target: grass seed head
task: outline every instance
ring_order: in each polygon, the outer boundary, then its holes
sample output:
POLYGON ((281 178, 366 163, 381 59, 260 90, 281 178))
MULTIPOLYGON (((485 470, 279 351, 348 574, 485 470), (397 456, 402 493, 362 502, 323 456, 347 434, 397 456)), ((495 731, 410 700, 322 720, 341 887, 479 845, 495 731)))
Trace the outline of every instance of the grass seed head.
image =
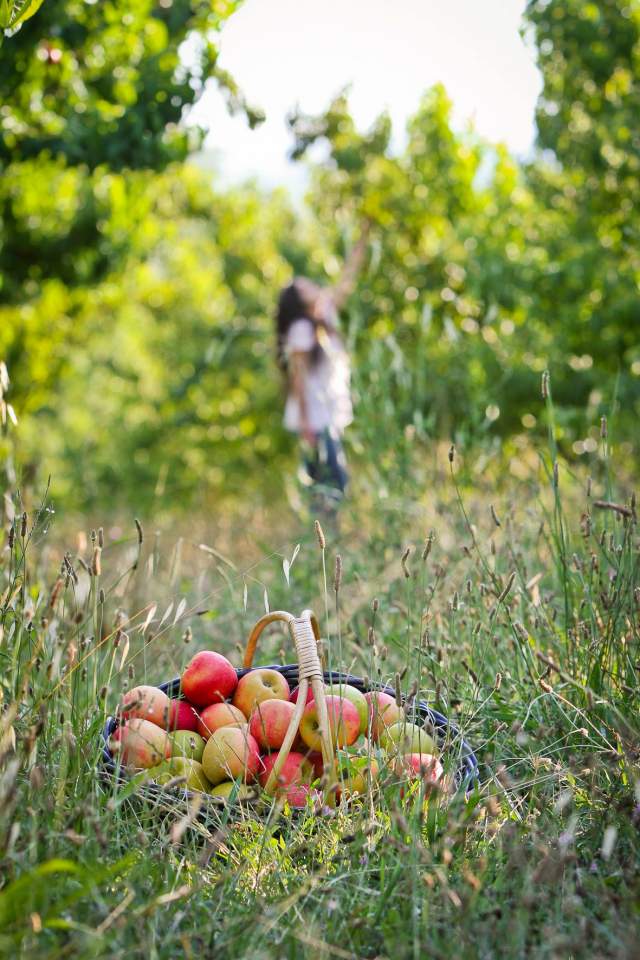
POLYGON ((334 591, 337 595, 340 589, 342 577, 342 560, 341 555, 337 554, 335 560, 334 585, 334 591))
POLYGON ((432 529, 429 534, 425 542, 425 545, 422 552, 422 562, 426 561, 431 551, 435 537, 435 533, 432 529))
POLYGON ((550 375, 548 370, 544 370, 542 374, 541 385, 541 394, 544 401, 549 398, 550 375))
POLYGON ((319 521, 315 519, 314 523, 314 527, 316 535, 320 547, 323 551, 326 546, 326 541, 324 533, 321 525, 319 521))

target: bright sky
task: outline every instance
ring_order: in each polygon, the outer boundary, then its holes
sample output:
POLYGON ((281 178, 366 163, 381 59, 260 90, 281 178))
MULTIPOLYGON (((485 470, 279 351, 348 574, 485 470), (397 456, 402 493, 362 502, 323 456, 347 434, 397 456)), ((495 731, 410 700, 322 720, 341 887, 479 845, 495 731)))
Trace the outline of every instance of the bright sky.
POLYGON ((284 119, 297 102, 305 112, 320 112, 344 86, 351 84, 351 107, 358 125, 367 126, 382 109, 389 108, 400 143, 405 120, 415 110, 423 92, 434 83, 443 82, 454 104, 456 125, 472 120, 479 133, 493 141, 505 141, 514 153, 525 154, 534 142, 533 111, 541 84, 532 49, 518 35, 525 0, 278 0, 247 0, 222 31, 220 64, 232 74, 251 103, 261 106, 268 120, 254 132, 241 117, 229 118, 217 89, 208 89, 190 119, 208 125, 212 131, 207 146, 218 153, 218 165, 226 180, 237 181, 254 175, 265 185, 285 184, 297 192, 306 178, 301 168, 286 161, 291 142, 284 119))

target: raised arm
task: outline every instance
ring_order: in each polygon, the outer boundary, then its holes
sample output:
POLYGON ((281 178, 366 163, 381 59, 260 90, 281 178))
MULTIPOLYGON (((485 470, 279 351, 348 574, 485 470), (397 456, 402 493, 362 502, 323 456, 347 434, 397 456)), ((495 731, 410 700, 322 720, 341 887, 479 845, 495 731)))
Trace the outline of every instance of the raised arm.
POLYGON ((362 227, 360 237, 348 256, 338 283, 332 289, 332 298, 337 309, 341 308, 352 291, 359 273, 362 267, 364 260, 369 237, 370 227, 369 221, 365 221, 362 227))

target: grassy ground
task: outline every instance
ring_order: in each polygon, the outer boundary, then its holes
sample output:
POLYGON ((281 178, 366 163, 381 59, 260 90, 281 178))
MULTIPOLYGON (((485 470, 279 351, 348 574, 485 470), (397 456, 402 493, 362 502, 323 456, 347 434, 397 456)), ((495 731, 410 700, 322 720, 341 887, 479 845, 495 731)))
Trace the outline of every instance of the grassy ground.
MULTIPOLYGON (((0 951, 6 956, 414 958, 423 957, 638 957, 640 774, 638 763, 638 693, 640 586, 637 525, 629 480, 613 480, 606 439, 592 466, 593 481, 562 462, 555 477, 553 435, 547 459, 515 449, 516 480, 495 451, 450 463, 446 448, 430 453, 403 446, 395 463, 377 463, 377 472, 356 477, 353 497, 335 525, 325 520, 326 549, 320 550, 311 515, 300 520, 283 511, 279 531, 249 511, 207 544, 198 521, 184 535, 111 529, 59 539, 46 511, 31 510, 5 530, 0 562, 0 698, 0 951), (405 691, 417 679, 422 697, 457 721, 481 760, 481 785, 471 796, 404 797, 391 789, 322 817, 275 807, 261 816, 198 805, 165 792, 159 799, 102 783, 97 774, 100 729, 125 686, 173 677, 198 648, 214 647, 240 665, 242 643, 266 604, 296 611, 311 604, 321 617, 331 656, 353 672, 393 682, 398 670, 405 691), (344 566, 339 590, 334 592, 335 554, 344 566)), ((261 651, 261 662, 291 661, 282 633, 271 633, 261 651)))

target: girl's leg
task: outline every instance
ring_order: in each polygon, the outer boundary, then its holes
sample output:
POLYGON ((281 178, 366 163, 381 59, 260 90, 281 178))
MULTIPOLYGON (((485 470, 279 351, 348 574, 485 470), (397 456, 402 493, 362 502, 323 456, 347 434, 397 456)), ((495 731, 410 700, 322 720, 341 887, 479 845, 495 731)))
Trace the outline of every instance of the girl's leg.
POLYGON ((322 481, 320 455, 318 443, 318 438, 316 438, 316 442, 313 446, 304 440, 301 440, 301 445, 304 475, 301 479, 305 485, 310 486, 322 481))
POLYGON ((348 477, 346 460, 339 434, 331 429, 328 429, 323 432, 322 438, 325 446, 326 456, 326 483, 338 489, 344 494, 348 481, 348 477))

